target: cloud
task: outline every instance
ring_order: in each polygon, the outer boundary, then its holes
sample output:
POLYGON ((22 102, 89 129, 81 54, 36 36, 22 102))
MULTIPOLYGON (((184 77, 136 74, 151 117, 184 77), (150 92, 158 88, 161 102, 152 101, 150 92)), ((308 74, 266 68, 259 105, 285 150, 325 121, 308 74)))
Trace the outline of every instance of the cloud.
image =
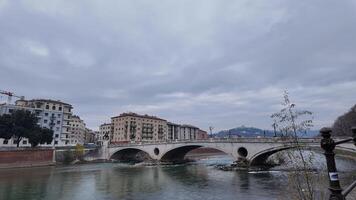
POLYGON ((133 111, 155 115, 177 122, 194 124, 205 129, 212 124, 217 130, 229 128, 244 124, 264 128, 271 128, 270 114, 279 110, 283 91, 288 88, 292 98, 299 107, 312 110, 315 115, 315 128, 332 124, 336 117, 346 111, 355 103, 356 71, 356 26, 355 1, 312 0, 307 2, 274 0, 268 1, 231 0, 163 1, 154 3, 145 1, 91 1, 0 1, 0 87, 30 98, 47 98, 60 99, 74 105, 74 112, 82 117, 91 128, 97 128, 100 123, 109 121, 110 117, 126 111, 133 111))

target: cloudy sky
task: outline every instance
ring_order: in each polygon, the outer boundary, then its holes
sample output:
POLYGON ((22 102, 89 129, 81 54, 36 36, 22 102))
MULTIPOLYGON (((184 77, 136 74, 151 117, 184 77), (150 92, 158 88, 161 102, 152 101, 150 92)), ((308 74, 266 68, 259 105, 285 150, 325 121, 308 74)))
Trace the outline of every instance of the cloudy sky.
MULTIPOLYGON (((356 103, 356 0, 312 0, 302 1, 288 0, 174 0, 149 1, 145 0, 109 0, 103 1, 81 0, 0 0, 0 89, 10 91, 28 98, 47 98, 58 99, 74 105, 74 113, 80 115, 90 127, 96 129, 100 123, 109 122, 110 117, 128 111, 156 115, 177 123, 190 123, 206 129, 212 124, 216 131, 243 125, 271 129, 270 115, 280 109, 283 91, 287 89, 292 99, 299 108, 313 110, 315 128, 331 125, 336 117, 345 112, 356 103)), ((6 101, 5 96, 0 101, 6 101)))

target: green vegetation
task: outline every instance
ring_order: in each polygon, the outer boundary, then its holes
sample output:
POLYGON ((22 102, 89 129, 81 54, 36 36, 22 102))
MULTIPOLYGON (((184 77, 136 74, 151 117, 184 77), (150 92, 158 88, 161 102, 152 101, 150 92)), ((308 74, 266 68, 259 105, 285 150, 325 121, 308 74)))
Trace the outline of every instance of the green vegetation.
POLYGON ((81 160, 82 160, 82 159, 84 155, 84 146, 79 144, 77 144, 75 148, 75 151, 76 159, 81 160))
POLYGON ((0 116, 0 137, 6 140, 14 138, 18 148, 20 143, 23 138, 28 138, 31 145, 33 148, 39 144, 43 144, 45 143, 50 144, 53 139, 53 131, 46 128, 41 128, 38 124, 37 126, 38 119, 35 114, 28 111, 22 110, 17 110, 12 113, 0 116))

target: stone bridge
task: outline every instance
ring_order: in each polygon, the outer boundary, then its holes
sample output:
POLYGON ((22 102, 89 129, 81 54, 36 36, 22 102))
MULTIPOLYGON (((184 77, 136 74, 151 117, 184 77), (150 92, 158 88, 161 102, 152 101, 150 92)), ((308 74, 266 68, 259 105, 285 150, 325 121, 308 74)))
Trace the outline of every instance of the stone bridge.
MULTIPOLYGON (((296 147, 295 143, 290 140, 283 138, 238 138, 234 139, 215 139, 191 141, 181 141, 159 142, 154 143, 150 142, 133 143, 110 145, 106 142, 99 151, 97 158, 109 160, 115 158, 119 158, 125 156, 134 156, 139 153, 144 154, 153 160, 162 161, 179 161, 183 160, 185 155, 190 151, 197 148, 203 147, 215 149, 225 153, 233 158, 233 159, 238 160, 242 158, 247 159, 250 163, 250 165, 261 165, 266 161, 268 157, 277 152, 296 147)), ((320 148, 320 138, 306 138, 298 140, 300 145, 307 148, 320 148)), ((337 147, 338 149, 356 153, 356 148, 351 142, 337 147)))

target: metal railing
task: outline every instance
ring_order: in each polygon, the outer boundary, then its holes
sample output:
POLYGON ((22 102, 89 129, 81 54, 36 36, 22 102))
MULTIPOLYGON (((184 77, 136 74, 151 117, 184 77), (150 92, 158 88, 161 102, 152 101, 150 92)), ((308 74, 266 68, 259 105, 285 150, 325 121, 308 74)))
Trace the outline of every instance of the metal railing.
POLYGON ((337 145, 349 142, 353 142, 356 147, 356 127, 354 127, 353 129, 352 127, 353 136, 352 138, 344 139, 338 141, 334 141, 331 137, 332 128, 324 128, 319 131, 322 135, 323 139, 322 139, 320 144, 322 149, 324 149, 324 153, 326 160, 328 172, 329 184, 329 189, 331 193, 329 197, 329 200, 345 200, 346 196, 356 187, 356 180, 345 189, 343 190, 341 187, 339 179, 338 172, 336 167, 335 156, 334 150, 337 145))

